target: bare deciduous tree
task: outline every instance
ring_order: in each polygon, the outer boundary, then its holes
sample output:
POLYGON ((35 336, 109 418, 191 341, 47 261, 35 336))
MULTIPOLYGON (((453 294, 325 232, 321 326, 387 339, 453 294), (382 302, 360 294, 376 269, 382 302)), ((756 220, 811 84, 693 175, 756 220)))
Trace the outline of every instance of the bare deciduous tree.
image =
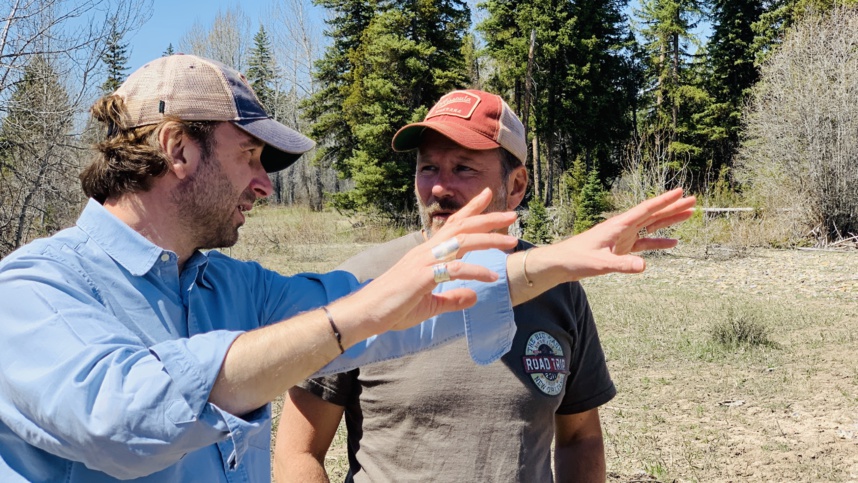
POLYGON ((674 131, 666 126, 661 128, 652 128, 645 132, 633 135, 627 144, 622 160, 623 169, 621 175, 613 187, 614 203, 618 209, 627 209, 659 193, 687 184, 688 172, 688 161, 683 162, 669 149, 674 137, 674 131))
POLYGON ((236 6, 223 12, 219 10, 210 27, 195 23, 191 28, 182 38, 179 43, 179 51, 212 59, 220 62, 242 72, 246 69, 249 49, 252 44, 253 35, 250 19, 240 6, 236 6))
POLYGON ((825 15, 809 15, 789 32, 780 49, 762 65, 762 77, 754 93, 746 121, 747 131, 739 155, 739 179, 746 184, 748 193, 772 216, 784 216, 805 234, 812 233, 823 243, 846 236, 858 234, 858 103, 858 13, 855 8, 837 7, 825 15))
POLYGON ((0 195, 0 254, 5 254, 34 237, 47 235, 70 222, 82 198, 81 189, 76 189, 74 175, 79 171, 72 128, 74 114, 66 91, 60 84, 54 69, 44 57, 34 56, 26 66, 23 78, 16 85, 7 103, 7 114, 0 125, 0 195))
MULTIPOLYGON (((313 16, 314 7, 311 0, 285 0, 272 5, 269 16, 271 20, 269 28, 274 40, 275 52, 282 75, 278 89, 280 93, 279 120, 301 132, 308 132, 309 126, 303 116, 301 102, 316 93, 317 88, 313 75, 313 65, 321 56, 322 40, 319 23, 313 16)), ((334 170, 312 164, 316 151, 311 151, 293 166, 279 174, 280 182, 276 184, 282 191, 280 199, 287 204, 304 203, 316 210, 321 209, 324 202, 324 193, 337 191, 340 183, 334 170)))
POLYGON ((6 101, 8 94, 8 89, 22 78, 25 67, 35 55, 51 60, 60 78, 69 80, 74 89, 70 92, 72 105, 76 105, 88 96, 91 78, 98 69, 105 45, 114 27, 121 35, 143 23, 148 17, 152 0, 10 0, 6 7, 6 15, 0 26, 0 100, 6 101))
POLYGON ((75 216, 82 196, 76 179, 84 152, 75 131, 75 117, 87 107, 100 82, 95 78, 102 68, 101 59, 112 31, 123 33, 138 26, 149 17, 151 0, 12 0, 6 5, 0 29, 0 111, 2 115, 0 134, 0 257, 37 236, 46 235, 66 225, 75 216))

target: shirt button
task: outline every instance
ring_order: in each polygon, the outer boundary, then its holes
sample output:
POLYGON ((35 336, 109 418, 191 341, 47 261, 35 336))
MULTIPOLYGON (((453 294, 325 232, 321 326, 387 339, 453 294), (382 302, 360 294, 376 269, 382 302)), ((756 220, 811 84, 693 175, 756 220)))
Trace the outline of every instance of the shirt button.
POLYGON ((166 262, 170 260, 170 256, 167 254, 165 253, 160 256, 162 262, 166 262))

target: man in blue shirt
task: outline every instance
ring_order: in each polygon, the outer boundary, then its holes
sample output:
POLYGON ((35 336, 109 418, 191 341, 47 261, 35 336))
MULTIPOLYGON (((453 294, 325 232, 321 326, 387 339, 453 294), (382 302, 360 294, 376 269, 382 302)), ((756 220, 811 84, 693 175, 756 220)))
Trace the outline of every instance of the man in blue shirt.
POLYGON ((480 214, 491 200, 486 191, 452 217, 433 243, 424 244, 353 296, 342 297, 358 288, 354 278, 342 272, 288 277, 203 249, 234 245, 246 211, 273 189, 266 173, 283 169, 314 145, 312 141, 268 118, 242 75, 218 63, 182 54, 155 60, 133 73, 117 92, 96 102, 92 115, 106 125, 107 138, 97 145, 97 156, 81 175, 83 190, 91 198, 75 226, 22 248, 0 262, 0 481, 97 482, 137 478, 141 481, 268 481, 270 474, 270 401, 307 376, 335 372, 425 349, 465 335, 473 360, 489 364, 508 350, 514 328, 509 305, 520 303, 561 282, 613 271, 640 272, 644 262, 628 252, 670 246, 676 241, 637 237, 639 228, 657 229, 688 217, 693 200, 676 191, 647 202, 591 234, 534 251, 528 260, 501 252, 515 246, 515 237, 487 233, 512 223, 514 213, 480 214))

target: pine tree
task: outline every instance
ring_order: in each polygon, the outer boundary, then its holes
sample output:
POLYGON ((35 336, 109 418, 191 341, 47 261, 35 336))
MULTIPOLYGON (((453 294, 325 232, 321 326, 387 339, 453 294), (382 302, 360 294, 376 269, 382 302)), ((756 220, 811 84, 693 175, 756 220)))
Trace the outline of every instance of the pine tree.
POLYGON ((544 244, 549 243, 553 240, 549 228, 550 224, 550 220, 544 204, 539 199, 532 199, 528 205, 528 215, 524 222, 524 229, 523 238, 528 241, 535 244, 544 244))
POLYGON ((359 16, 363 11, 348 3, 350 16, 339 17, 342 36, 334 40, 347 54, 344 58, 329 50, 321 64, 323 77, 323 91, 313 98, 327 104, 309 107, 316 120, 314 128, 325 134, 328 140, 324 156, 338 155, 336 167, 342 175, 353 178, 354 190, 334 195, 333 202, 338 208, 371 211, 393 218, 401 218, 414 210, 412 154, 392 153, 390 140, 398 128, 409 122, 420 120, 435 101, 448 91, 467 85, 467 73, 461 53, 463 38, 469 24, 470 11, 462 0, 441 0, 432 2, 392 1, 381 6, 369 16, 359 16), (345 131, 345 136, 334 141, 329 135, 345 131), (358 21, 368 19, 368 24, 358 32, 358 21), (339 107, 329 105, 336 98, 342 99, 339 107), (330 96, 320 99, 327 92, 330 96))
POLYGON ((710 172, 722 174, 722 169, 732 166, 733 155, 738 147, 743 109, 751 88, 759 79, 759 71, 755 63, 755 53, 753 45, 755 36, 752 26, 758 21, 763 12, 761 3, 756 0, 714 0, 712 6, 712 20, 713 32, 707 47, 707 62, 703 81, 709 98, 709 103, 699 117, 698 131, 705 146, 710 172))
POLYGON ((341 176, 347 179, 351 174, 343 161, 350 157, 356 144, 355 138, 343 112, 343 106, 352 82, 354 63, 351 58, 361 42, 361 36, 375 14, 379 2, 375 0, 315 0, 316 4, 327 9, 330 15, 326 22, 328 29, 325 34, 332 40, 322 58, 316 62, 314 76, 320 87, 319 91, 301 104, 311 124, 310 136, 319 142, 315 162, 323 166, 336 166, 341 176))
POLYGON ((533 173, 535 192, 550 204, 554 185, 560 181, 560 176, 568 167, 568 160, 583 156, 590 165, 604 166, 605 173, 614 173, 612 154, 630 131, 631 67, 623 48, 632 40, 622 13, 626 0, 609 0, 586 2, 558 2, 554 0, 489 0, 484 5, 490 15, 478 27, 486 39, 486 50, 497 66, 489 82, 494 91, 510 93, 515 108, 523 119, 528 118, 528 130, 537 136, 548 156, 547 172, 544 176, 533 173), (531 30, 535 32, 535 48, 531 84, 527 78, 528 56, 531 30))
POLYGON ((651 102, 654 120, 661 125, 675 129, 680 125, 679 114, 684 100, 683 96, 688 79, 686 73, 691 63, 692 53, 689 49, 700 44, 693 31, 702 15, 700 0, 647 0, 642 3, 641 17, 644 25, 640 32, 647 55, 646 59, 648 88, 652 93, 651 102))
POLYGON ((246 74, 247 78, 260 101, 266 108, 271 116, 273 112, 276 103, 276 91, 274 84, 278 75, 277 68, 273 55, 269 38, 264 28, 261 24, 259 30, 254 38, 254 45, 251 51, 246 74))
POLYGON ((701 44, 693 32, 703 14, 701 2, 697 0, 647 0, 642 3, 641 15, 644 27, 638 32, 642 38, 644 89, 647 94, 641 99, 642 119, 641 137, 653 138, 649 144, 654 152, 644 156, 650 159, 656 159, 668 169, 676 171, 690 170, 692 174, 699 174, 706 169, 704 143, 699 137, 698 114, 705 109, 710 100, 703 86, 705 78, 703 73, 700 52, 692 52, 691 48, 698 48, 701 44))
POLYGON ((173 47, 172 43, 169 43, 165 51, 162 53, 162 57, 166 57, 175 54, 175 51, 173 47))
POLYGON ((588 174, 587 181, 582 188, 577 198, 576 204, 574 230, 575 233, 580 233, 590 228, 596 224, 604 220, 602 215, 609 207, 607 200, 607 194, 600 180, 597 169, 592 169, 588 174))
POLYGON ((851 6, 858 4, 858 0, 773 0, 764 3, 765 8, 758 21, 753 24, 753 29, 756 34, 753 46, 758 66, 776 50, 781 43, 786 32, 808 14, 815 13, 827 13, 837 5, 851 6))
POLYGON ((124 82, 127 69, 128 55, 128 43, 122 43, 122 34, 114 25, 107 43, 105 52, 102 57, 102 61, 105 65, 107 70, 107 78, 102 86, 102 91, 106 93, 113 93, 124 82))

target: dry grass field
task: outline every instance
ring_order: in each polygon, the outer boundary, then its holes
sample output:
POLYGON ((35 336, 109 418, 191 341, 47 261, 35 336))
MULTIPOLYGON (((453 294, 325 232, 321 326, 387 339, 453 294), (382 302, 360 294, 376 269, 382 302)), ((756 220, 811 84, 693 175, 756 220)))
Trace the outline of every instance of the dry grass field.
MULTIPOLYGON (((811 482, 858 481, 858 271, 858 251, 833 252, 802 250, 728 250, 686 244, 666 254, 647 255, 648 270, 640 275, 610 275, 585 282, 618 394, 602 411, 610 482, 655 481, 746 482, 796 481, 811 482)), ((361 249, 397 235, 399 230, 355 228, 352 222, 336 214, 265 208, 254 210, 232 255, 259 260, 263 265, 287 273, 328 270, 361 249)), ((346 466, 344 440, 340 434, 329 454, 328 468, 333 481, 341 481, 346 466)))

